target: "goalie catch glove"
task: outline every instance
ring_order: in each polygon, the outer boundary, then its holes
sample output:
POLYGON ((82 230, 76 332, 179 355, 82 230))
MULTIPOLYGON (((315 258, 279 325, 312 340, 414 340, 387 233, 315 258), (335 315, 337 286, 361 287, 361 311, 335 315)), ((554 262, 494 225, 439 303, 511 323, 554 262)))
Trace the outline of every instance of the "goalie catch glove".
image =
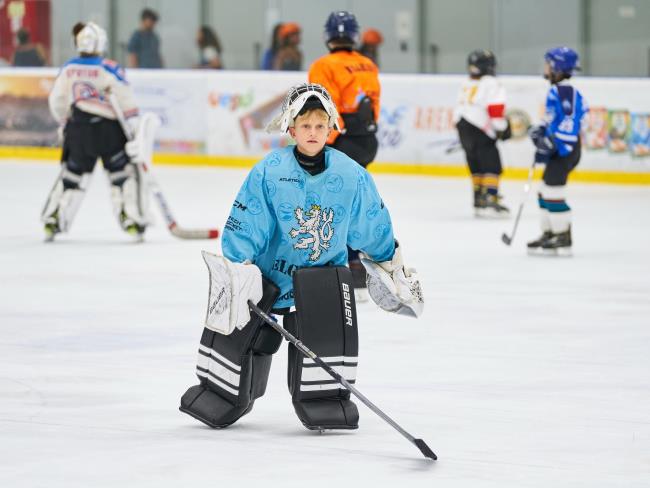
POLYGON ((230 335, 236 328, 243 329, 250 320, 250 312, 248 304, 249 299, 257 304, 263 297, 262 275, 260 269, 254 264, 244 263, 240 264, 232 262, 225 257, 202 251, 203 258, 208 268, 210 277, 210 284, 207 314, 206 312, 205 326, 209 329, 224 335, 230 335))
POLYGON ((367 255, 360 253, 361 260, 367 271, 367 285, 369 295, 378 306, 386 311, 417 318, 421 315, 424 304, 421 287, 415 269, 404 267, 401 250, 397 241, 393 257, 390 261, 376 262, 370 259, 367 255))

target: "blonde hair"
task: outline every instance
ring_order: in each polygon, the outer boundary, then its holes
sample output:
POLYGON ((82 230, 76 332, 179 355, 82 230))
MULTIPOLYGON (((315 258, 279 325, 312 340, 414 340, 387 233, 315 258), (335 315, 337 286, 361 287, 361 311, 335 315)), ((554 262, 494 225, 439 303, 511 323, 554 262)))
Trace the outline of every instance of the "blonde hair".
POLYGON ((302 113, 295 117, 291 126, 295 126, 295 123, 298 119, 308 117, 313 114, 317 113, 321 114, 323 119, 328 123, 329 121, 329 116, 326 111, 322 108, 321 107, 317 107, 315 108, 311 108, 306 110, 302 113))

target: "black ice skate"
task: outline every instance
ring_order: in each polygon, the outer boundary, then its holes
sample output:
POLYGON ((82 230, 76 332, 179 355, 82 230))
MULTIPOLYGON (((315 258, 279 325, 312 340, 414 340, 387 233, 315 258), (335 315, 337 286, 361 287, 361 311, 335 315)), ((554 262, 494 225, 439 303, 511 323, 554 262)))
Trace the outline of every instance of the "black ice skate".
POLYGON ((572 243, 571 231, 570 227, 567 231, 560 233, 554 233, 546 240, 542 244, 541 246, 545 254, 569 256, 571 255, 572 243))
POLYGON ((473 205, 475 216, 480 216, 481 212, 486 208, 486 196, 484 191, 482 187, 478 187, 474 189, 473 198, 473 205))
POLYGON ((508 218, 510 213, 509 208, 501 204, 502 197, 499 195, 490 194, 486 194, 484 198, 485 198, 485 205, 477 214, 478 216, 492 218, 508 218))
POLYGON ((543 244, 550 239, 554 234, 550 231, 545 231, 540 237, 534 240, 527 243, 528 252, 532 254, 535 253, 541 252, 543 244))

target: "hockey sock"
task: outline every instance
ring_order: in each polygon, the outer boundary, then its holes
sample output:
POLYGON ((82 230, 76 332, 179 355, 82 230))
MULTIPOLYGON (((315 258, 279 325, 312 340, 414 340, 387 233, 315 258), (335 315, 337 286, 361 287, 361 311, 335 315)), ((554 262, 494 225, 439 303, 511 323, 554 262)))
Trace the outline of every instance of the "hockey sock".
POLYGON ((549 230, 556 234, 568 231, 571 223, 571 210, 565 200, 566 189, 566 185, 554 186, 543 185, 540 198, 541 200, 540 207, 542 205, 547 214, 548 222, 548 228, 544 230, 549 230))
POLYGON ((483 175, 483 186, 485 187, 487 194, 494 195, 498 195, 499 183, 499 175, 495 174, 488 174, 483 175))

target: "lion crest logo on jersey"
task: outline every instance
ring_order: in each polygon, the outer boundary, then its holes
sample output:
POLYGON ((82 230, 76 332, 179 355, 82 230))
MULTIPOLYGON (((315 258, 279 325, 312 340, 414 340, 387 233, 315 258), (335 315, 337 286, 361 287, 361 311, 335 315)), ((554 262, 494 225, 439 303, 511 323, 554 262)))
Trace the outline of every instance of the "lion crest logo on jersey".
POLYGON ((334 235, 334 229, 332 225, 334 217, 334 212, 331 208, 323 209, 314 203, 306 213, 300 206, 294 210, 294 214, 299 226, 297 229, 292 228, 289 233, 292 239, 298 237, 302 234, 307 234, 307 237, 300 237, 297 243, 294 244, 294 249, 310 249, 311 253, 309 257, 310 261, 314 262, 318 260, 323 252, 329 249, 330 245, 330 241, 334 235))

